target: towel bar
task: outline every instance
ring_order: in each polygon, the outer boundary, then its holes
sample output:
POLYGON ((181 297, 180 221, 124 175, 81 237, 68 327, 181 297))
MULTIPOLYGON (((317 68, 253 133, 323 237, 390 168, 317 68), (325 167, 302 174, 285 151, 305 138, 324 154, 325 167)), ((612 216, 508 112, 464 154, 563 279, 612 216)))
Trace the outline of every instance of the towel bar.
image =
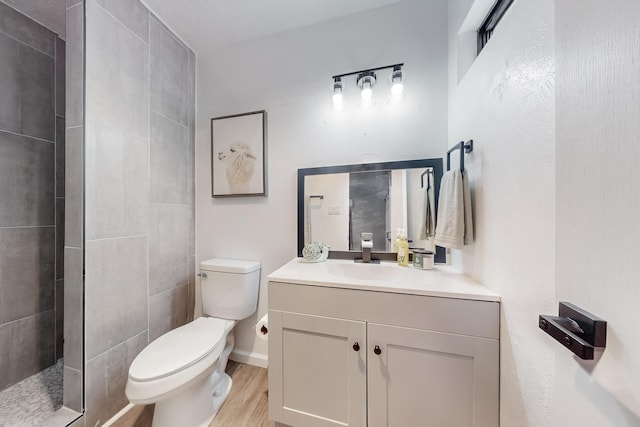
MULTIPOLYGON (((421 175, 420 177, 421 181, 421 188, 424 188, 424 176, 428 174, 429 175, 435 174, 434 173, 433 168, 427 168, 421 175)), ((431 177, 427 176, 427 181, 428 187, 426 188, 430 188, 431 183, 430 178, 431 177)))
POLYGON ((462 141, 455 145, 447 151, 447 171, 450 170, 450 156, 453 151, 460 150, 460 171, 463 172, 464 170, 464 154, 473 151, 473 139, 466 142, 462 141))

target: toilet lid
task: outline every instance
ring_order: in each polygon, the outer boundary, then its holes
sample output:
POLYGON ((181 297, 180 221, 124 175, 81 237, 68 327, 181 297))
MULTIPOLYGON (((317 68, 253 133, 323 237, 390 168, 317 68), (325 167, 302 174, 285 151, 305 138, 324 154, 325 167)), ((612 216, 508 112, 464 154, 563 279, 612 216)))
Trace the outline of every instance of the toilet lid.
POLYGON ((234 273, 243 274, 250 273, 259 269, 260 269, 260 262, 247 260, 230 259, 212 258, 200 263, 200 269, 206 271, 217 272, 234 273))
POLYGON ((170 331, 150 343, 135 359, 129 368, 129 376, 133 379, 140 381, 148 381, 168 376, 189 366, 196 363, 204 357, 219 345, 224 345, 226 323, 224 319, 200 317, 185 325, 170 331))

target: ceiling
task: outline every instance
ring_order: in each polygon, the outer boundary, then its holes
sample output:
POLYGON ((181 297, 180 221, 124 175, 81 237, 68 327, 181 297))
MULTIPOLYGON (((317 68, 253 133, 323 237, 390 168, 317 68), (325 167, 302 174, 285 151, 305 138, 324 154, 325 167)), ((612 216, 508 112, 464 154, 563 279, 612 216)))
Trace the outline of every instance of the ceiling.
MULTIPOLYGON (((150 9, 188 45, 197 53, 213 50, 243 42, 260 38, 352 14, 393 4, 405 0, 140 0, 150 9)), ((65 38, 65 0, 0 0, 23 13, 58 34, 61 38, 65 38)))
POLYGON ((267 36, 379 7, 397 3, 404 0, 185 0, 181 1, 171 0, 141 0, 150 9, 184 41, 196 54, 267 36))

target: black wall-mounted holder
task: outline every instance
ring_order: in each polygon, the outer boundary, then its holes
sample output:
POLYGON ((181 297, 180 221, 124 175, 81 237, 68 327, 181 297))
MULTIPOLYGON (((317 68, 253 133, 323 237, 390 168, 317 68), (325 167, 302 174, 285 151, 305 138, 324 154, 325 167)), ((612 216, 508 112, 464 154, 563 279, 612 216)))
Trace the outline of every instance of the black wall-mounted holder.
POLYGON ((543 315, 539 315, 539 327, 557 341, 562 344, 583 360, 592 360, 594 357, 594 348, 604 348, 606 345, 606 332, 607 326, 606 321, 568 302, 559 302, 559 316, 543 315))
POLYGON ((451 153, 457 150, 460 150, 460 172, 464 172, 464 154, 467 154, 473 151, 473 140, 466 141, 468 142, 461 141, 453 146, 452 148, 447 151, 447 171, 451 170, 450 169, 450 157, 451 153))

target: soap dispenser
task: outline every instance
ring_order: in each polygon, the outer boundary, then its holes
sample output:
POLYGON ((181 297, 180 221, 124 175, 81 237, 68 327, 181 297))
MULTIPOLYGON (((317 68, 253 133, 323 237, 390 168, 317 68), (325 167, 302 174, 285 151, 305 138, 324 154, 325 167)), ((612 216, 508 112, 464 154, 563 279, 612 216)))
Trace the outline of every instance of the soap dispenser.
POLYGON ((397 251, 397 261, 398 265, 403 266, 408 266, 409 258, 409 245, 406 234, 404 229, 399 229, 398 238, 396 239, 397 251))
POLYGON ((397 228, 396 231, 395 239, 394 241, 393 252, 397 254, 398 250, 398 244, 401 239, 401 235, 403 234, 403 229, 401 228, 397 228))

